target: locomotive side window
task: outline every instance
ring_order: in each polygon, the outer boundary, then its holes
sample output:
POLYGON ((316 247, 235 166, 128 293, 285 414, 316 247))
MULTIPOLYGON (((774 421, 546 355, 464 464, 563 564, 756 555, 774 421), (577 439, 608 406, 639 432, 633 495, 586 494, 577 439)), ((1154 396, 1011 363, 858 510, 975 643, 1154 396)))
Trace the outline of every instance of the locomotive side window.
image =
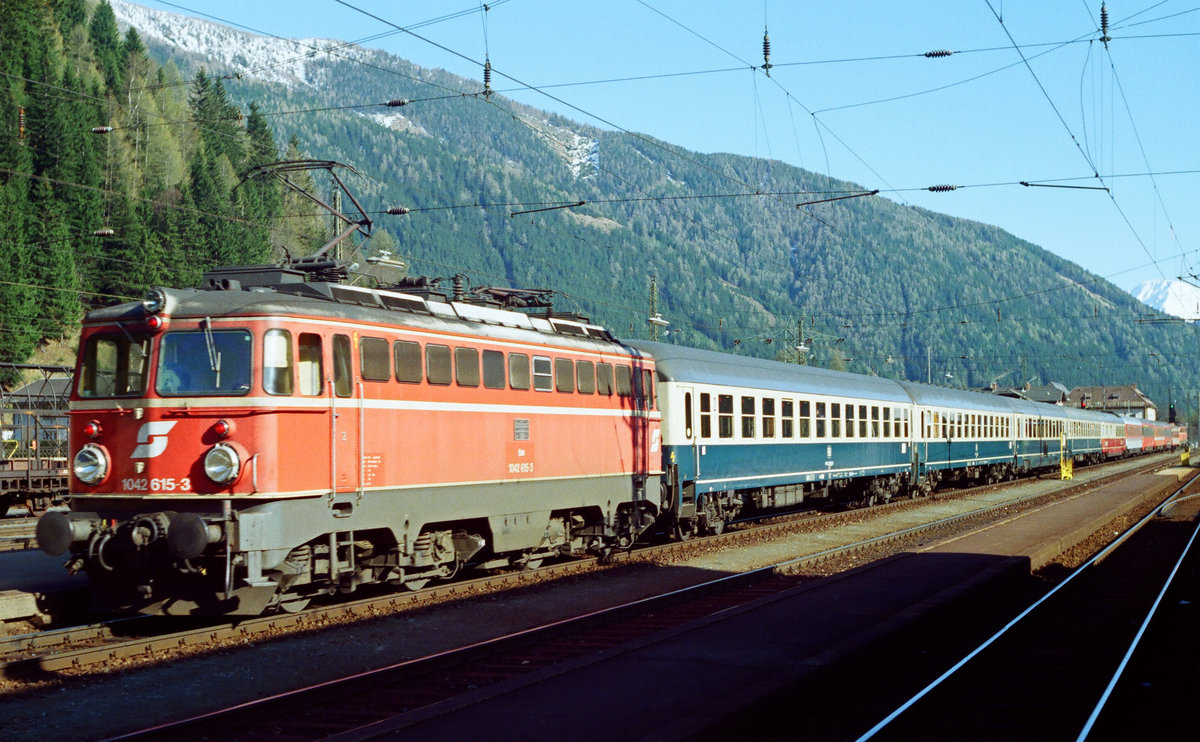
POLYGON ((548 392, 553 390, 554 386, 553 364, 551 359, 546 357, 533 356, 533 387, 535 391, 539 391, 548 392))
POLYGON ((655 381, 654 374, 648 370, 643 370, 641 375, 642 385, 642 396, 644 397, 645 407, 647 410, 656 408, 656 400, 655 381))
POLYGON ((605 395, 612 395, 614 388, 613 366, 608 363, 598 363, 596 366, 596 379, 597 393, 605 395))
POLYGON ((785 399, 781 401, 781 437, 791 439, 794 435, 794 401, 785 399))
POLYGON ((576 362, 577 392, 584 394, 591 394, 595 393, 595 367, 593 362, 581 360, 576 362))
POLYGON ((322 341, 319 335, 307 333, 302 333, 299 337, 298 345, 299 373, 299 387, 301 395, 312 396, 322 395, 323 381, 322 354, 322 341))
POLYGON ((449 346, 429 344, 426 348, 426 376, 428 383, 436 385, 448 385, 452 382, 451 352, 449 346))
POLYGON ((85 397, 135 396, 144 393, 149 355, 149 337, 141 334, 122 333, 117 335, 92 335, 84 347, 82 371, 79 384, 79 395, 85 397))
POLYGON ((269 329, 263 335, 263 387, 265 392, 272 395, 291 395, 293 390, 293 360, 291 336, 289 331, 281 329, 269 329))
POLYGON ((226 330, 214 331, 210 328, 202 331, 179 331, 166 333, 159 342, 159 352, 156 382, 156 391, 164 396, 241 395, 249 391, 251 383, 251 335, 246 330, 226 330))
POLYGON ((478 387, 480 383, 479 354, 477 349, 460 347, 454 349, 454 365, 457 385, 467 387, 478 387))
POLYGON ((799 404, 800 408, 799 434, 801 438, 808 438, 811 434, 810 418, 811 410, 811 402, 802 399, 799 404))
POLYGON ((349 336, 337 333, 333 337, 334 392, 338 397, 350 397, 352 392, 352 357, 351 342, 349 336))
POLYGON ((616 389, 619 396, 628 397, 632 395, 632 391, 631 370, 629 366, 620 365, 615 367, 615 373, 616 389))
POLYGON ((484 350, 482 356, 483 382, 485 387, 489 389, 505 389, 505 361, 503 352, 488 350, 484 350))
POLYGON ((718 430, 720 438, 733 438, 734 425, 733 424, 733 395, 718 395, 718 430))
POLYGON ((574 363, 569 359, 558 358, 554 360, 555 380, 555 386, 557 391, 565 393, 573 393, 575 390, 575 374, 574 363))
POLYGON ((701 393, 700 398, 700 418, 701 432, 700 434, 702 438, 712 438, 711 421, 711 395, 708 393, 701 393))
POLYGON ((762 436, 765 438, 775 438, 775 408, 776 400, 772 398, 764 398, 762 401, 762 436))
POLYGON ((526 390, 530 389, 531 382, 530 369, 530 361, 527 355, 519 353, 512 353, 508 355, 509 371, 509 387, 515 390, 526 390))
POLYGON ((366 380, 377 381, 385 381, 389 380, 391 373, 387 341, 381 338, 365 337, 360 340, 360 366, 362 378, 366 380))
POLYGON ((395 366, 395 373, 397 381, 407 383, 420 383, 424 377, 423 370, 421 347, 419 343, 410 341, 395 341, 393 350, 395 366))

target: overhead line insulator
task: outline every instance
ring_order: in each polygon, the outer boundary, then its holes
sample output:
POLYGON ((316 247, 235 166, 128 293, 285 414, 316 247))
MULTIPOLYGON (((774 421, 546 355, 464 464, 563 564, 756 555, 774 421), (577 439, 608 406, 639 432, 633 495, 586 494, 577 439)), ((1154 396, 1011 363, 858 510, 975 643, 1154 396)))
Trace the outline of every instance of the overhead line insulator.
POLYGON ((407 105, 411 102, 407 99, 400 98, 396 99, 390 100, 383 104, 387 107, 402 107, 407 105))
POLYGON ((492 69, 490 63, 490 59, 485 59, 483 74, 484 87, 483 94, 487 99, 492 94, 491 85, 491 81, 492 69))
POLYGON ((93 127, 90 131, 95 134, 104 134, 111 133, 115 128, 111 126, 99 126, 97 127, 93 127))
POLYGON ((25 139, 25 109, 23 106, 18 109, 18 139, 22 140, 25 139))
POLYGON ((950 184, 942 184, 928 187, 927 191, 934 192, 947 192, 957 190, 958 186, 950 184))
POLYGON ((927 52, 923 55, 927 58, 943 58, 951 56, 954 52, 950 50, 943 49, 941 50, 935 50, 927 52))
POLYGON ((770 62, 770 38, 765 27, 762 47, 763 45, 763 53, 764 63, 761 67, 769 78, 770 75, 769 71, 773 66, 770 62))
POLYGON ((1101 36, 1100 40, 1104 43, 1106 49, 1111 38, 1108 33, 1109 23, 1108 10, 1107 12, 1106 4, 1102 2, 1101 13, 1101 36))
POLYGON ((410 209, 407 207, 399 206, 387 208, 386 213, 390 215, 406 215, 410 213, 410 209))

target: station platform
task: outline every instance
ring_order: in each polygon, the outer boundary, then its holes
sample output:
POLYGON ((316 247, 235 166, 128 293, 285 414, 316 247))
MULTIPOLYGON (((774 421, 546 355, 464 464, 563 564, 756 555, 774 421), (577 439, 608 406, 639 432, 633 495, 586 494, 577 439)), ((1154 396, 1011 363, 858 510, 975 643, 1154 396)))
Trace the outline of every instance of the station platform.
MULTIPOLYGON (((452 700, 380 722, 355 739, 485 738, 493 742, 563 737, 581 741, 694 739, 770 698, 791 698, 797 713, 802 713, 802 699, 786 694, 846 658, 882 645, 899 631, 958 599, 1002 589, 1005 581, 1028 581, 1030 573, 1113 519, 1146 501, 1160 499, 1173 490, 1187 469, 1172 473, 1144 474, 1094 490, 1086 495, 1018 515, 981 532, 934 544, 850 572, 813 582, 622 646, 492 686, 485 686, 452 700)), ((864 679, 865 690, 884 679, 864 679)))

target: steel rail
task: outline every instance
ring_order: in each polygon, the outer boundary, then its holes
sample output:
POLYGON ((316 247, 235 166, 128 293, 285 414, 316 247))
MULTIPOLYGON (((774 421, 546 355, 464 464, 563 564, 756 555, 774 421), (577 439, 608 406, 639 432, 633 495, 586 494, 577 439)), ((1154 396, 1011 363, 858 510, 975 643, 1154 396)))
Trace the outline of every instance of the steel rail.
POLYGON ((1063 580, 1006 624, 994 634, 868 730, 857 738, 858 742, 863 742, 872 738, 919 701, 965 666, 972 660, 1069 584, 1092 567, 1099 563, 1135 533, 1156 517, 1160 511, 1200 478, 1200 473, 1197 473, 1151 512, 1129 528, 1116 539, 1073 571, 1063 580))

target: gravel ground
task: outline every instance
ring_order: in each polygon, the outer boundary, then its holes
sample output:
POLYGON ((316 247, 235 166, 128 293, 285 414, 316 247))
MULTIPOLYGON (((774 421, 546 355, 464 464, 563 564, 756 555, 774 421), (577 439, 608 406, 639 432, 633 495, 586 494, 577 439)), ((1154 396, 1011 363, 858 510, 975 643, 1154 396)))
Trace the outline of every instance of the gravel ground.
MULTIPOLYGON (((891 531, 907 521, 925 522, 965 507, 1050 489, 1061 483, 1050 480, 1031 480, 1013 487, 983 492, 962 501, 930 502, 928 506, 879 519, 861 517, 834 532, 800 534, 736 550, 707 552, 673 564, 634 564, 559 581, 425 608, 274 640, 262 640, 128 671, 122 665, 29 686, 0 687, 0 738, 7 740, 66 740, 95 739, 267 695, 487 639, 555 619, 561 619, 809 553, 876 532, 891 531)), ((1100 475, 1091 470, 1079 473, 1076 482, 1100 475)))

